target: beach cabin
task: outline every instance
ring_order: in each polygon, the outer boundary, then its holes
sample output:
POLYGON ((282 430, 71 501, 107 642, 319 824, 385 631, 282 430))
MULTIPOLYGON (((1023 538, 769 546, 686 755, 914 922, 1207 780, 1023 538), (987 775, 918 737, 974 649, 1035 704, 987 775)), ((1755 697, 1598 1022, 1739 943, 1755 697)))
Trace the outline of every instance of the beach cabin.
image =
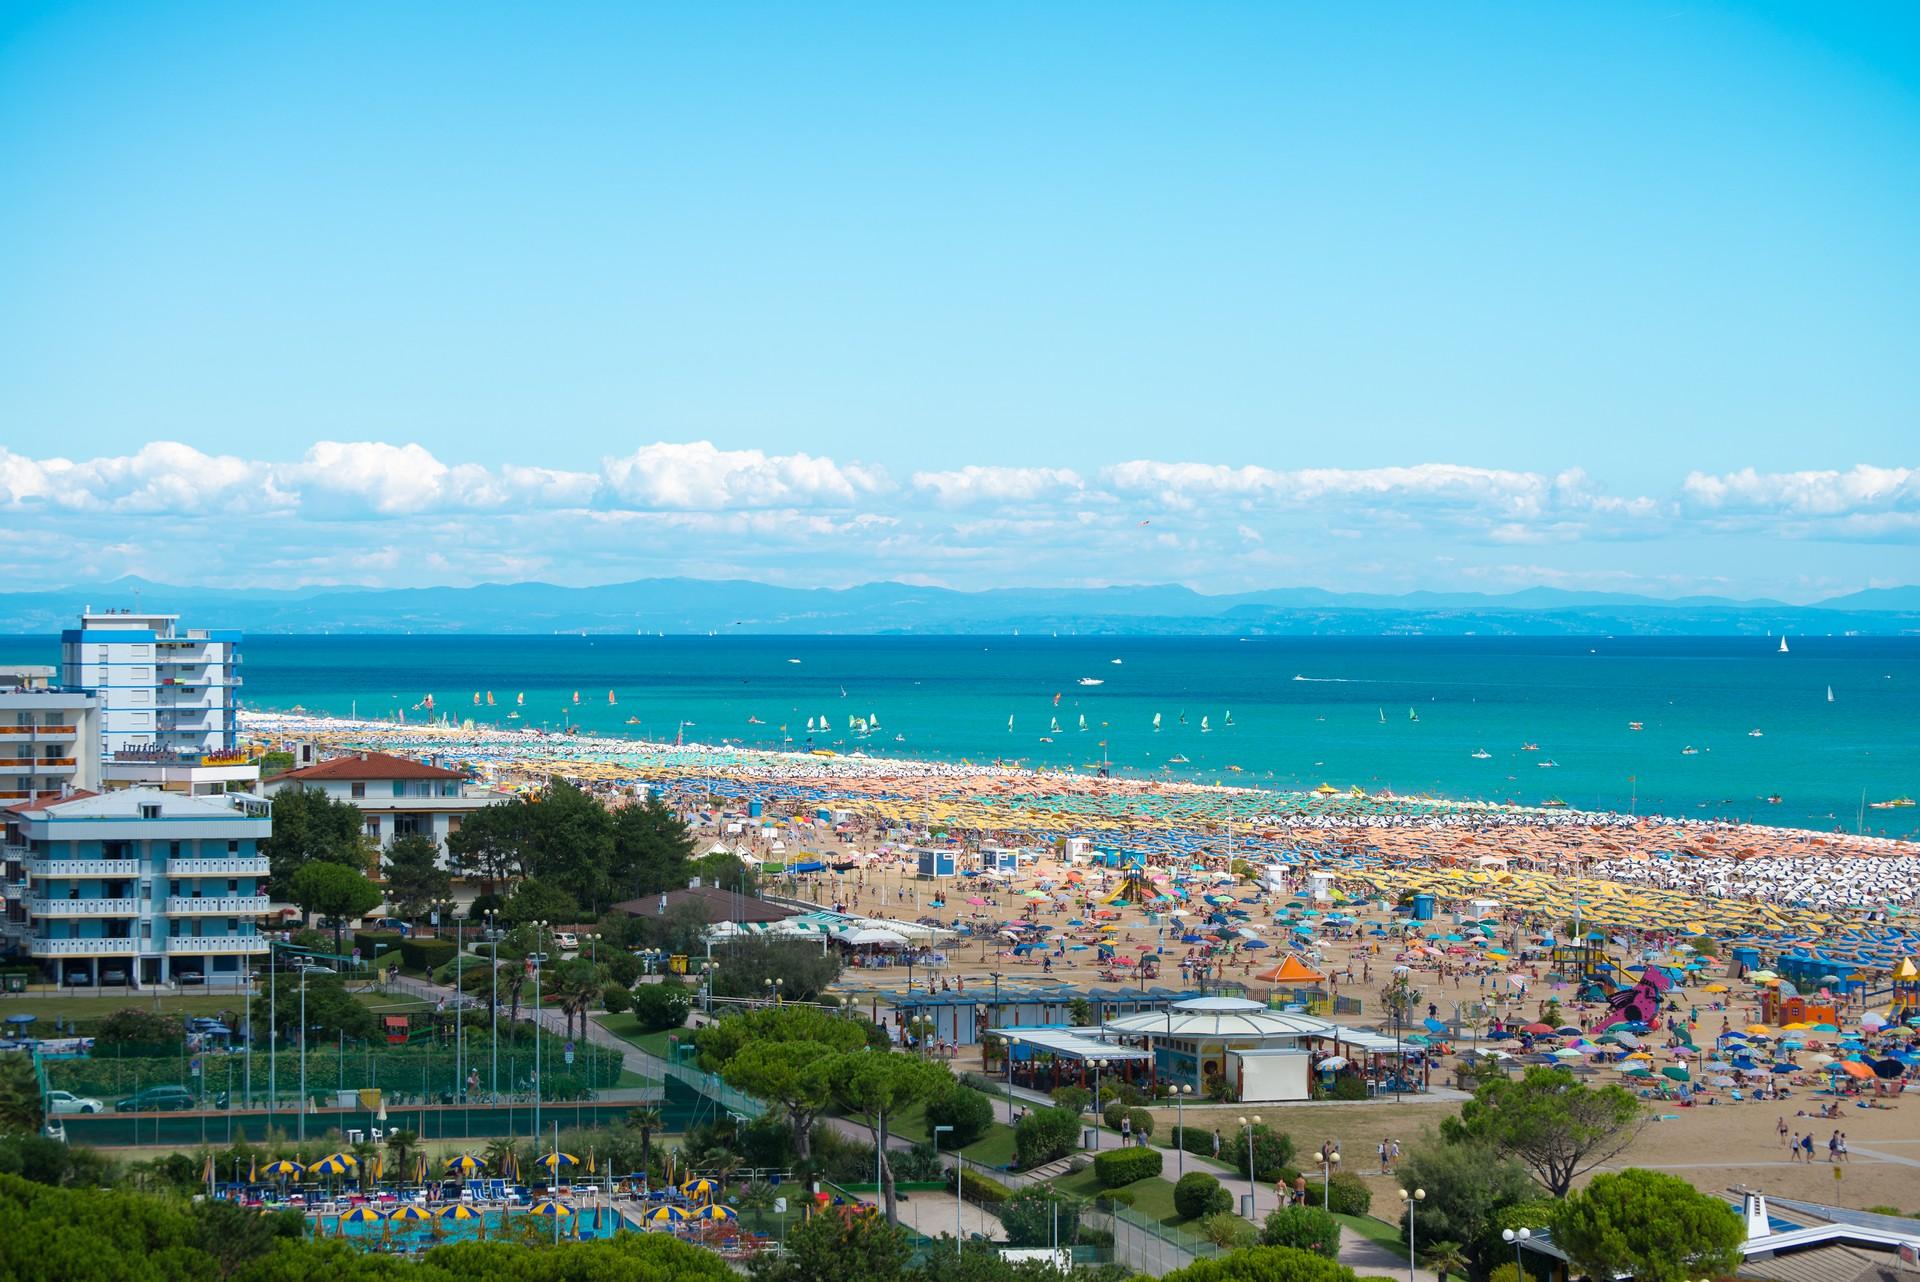
POLYGON ((1025 857, 1023 852, 1018 849, 994 845, 981 846, 980 852, 981 868, 983 872, 999 872, 1009 874, 1017 874, 1025 857))
POLYGON ((1092 844, 1090 839, 1083 837, 1067 837, 1062 844, 1062 852, 1068 862, 1086 862, 1092 851, 1092 844))
POLYGON ((922 879, 953 878, 956 874, 955 855, 952 849, 921 849, 916 852, 917 875, 922 879))
POLYGON ((1314 870, 1308 872, 1306 877, 1308 898, 1315 903, 1327 903, 1333 900, 1333 876, 1330 872, 1314 870))

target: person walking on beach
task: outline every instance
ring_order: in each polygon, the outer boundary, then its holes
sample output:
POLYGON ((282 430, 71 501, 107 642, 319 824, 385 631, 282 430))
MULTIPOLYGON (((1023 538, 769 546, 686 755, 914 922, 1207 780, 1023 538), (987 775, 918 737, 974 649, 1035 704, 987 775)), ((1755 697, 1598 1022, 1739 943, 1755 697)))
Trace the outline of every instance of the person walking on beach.
POLYGON ((1830 1164, 1837 1163, 1840 1145, 1839 1132, 1834 1130, 1827 1141, 1828 1159, 1830 1164))
POLYGON ((1783 1144, 1788 1144, 1789 1128, 1783 1114, 1778 1118, 1777 1131, 1780 1139, 1783 1144))
POLYGON ((1790 1162, 1797 1162, 1799 1154, 1799 1136, 1796 1130, 1788 1142, 1789 1158, 1790 1162))
POLYGON ((1810 1164, 1814 1153, 1814 1139, 1810 1130, 1801 1136, 1800 1143, 1802 1160, 1810 1164))

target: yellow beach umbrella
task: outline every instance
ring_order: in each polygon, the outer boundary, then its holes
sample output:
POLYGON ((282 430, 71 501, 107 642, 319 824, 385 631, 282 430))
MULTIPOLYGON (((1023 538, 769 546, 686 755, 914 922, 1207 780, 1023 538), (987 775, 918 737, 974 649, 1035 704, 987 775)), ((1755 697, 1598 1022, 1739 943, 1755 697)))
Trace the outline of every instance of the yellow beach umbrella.
POLYGON ((663 1206, 646 1213, 643 1217, 644 1222, 662 1224, 677 1224, 683 1222, 688 1218, 686 1212, 679 1207, 669 1206, 663 1206))
POLYGON ((437 1218, 461 1221, 472 1220, 481 1218, 478 1212, 471 1207, 461 1203, 453 1203, 442 1207, 436 1212, 437 1218))
POLYGON ((696 1218, 719 1222, 734 1220, 738 1218, 737 1212, 731 1208, 722 1204, 711 1204, 700 1209, 696 1214, 696 1218))
POLYGON ((423 1208, 412 1205, 406 1205, 397 1208, 388 1213, 386 1219, 402 1222, 427 1221, 433 1217, 423 1208))
POLYGON ((378 1223, 382 1218, 381 1214, 373 1208, 368 1206, 359 1206, 351 1209, 340 1216, 341 1223, 378 1223))

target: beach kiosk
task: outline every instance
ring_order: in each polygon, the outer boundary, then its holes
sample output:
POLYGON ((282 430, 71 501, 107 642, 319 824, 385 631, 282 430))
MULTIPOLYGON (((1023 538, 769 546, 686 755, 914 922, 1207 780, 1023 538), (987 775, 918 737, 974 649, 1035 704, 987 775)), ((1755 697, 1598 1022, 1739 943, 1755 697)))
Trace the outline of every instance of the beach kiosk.
POLYGON ((1022 861, 1022 853, 1019 849, 987 844, 980 849, 981 869, 985 872, 998 872, 1017 875, 1022 861))
POLYGON ((1308 871, 1307 876, 1307 891, 1309 899, 1317 903, 1327 903, 1333 900, 1333 878, 1331 873, 1323 871, 1308 871))
POLYGON ((956 875, 955 856, 953 849, 926 848, 916 852, 917 876, 922 879, 936 879, 951 878, 956 875))

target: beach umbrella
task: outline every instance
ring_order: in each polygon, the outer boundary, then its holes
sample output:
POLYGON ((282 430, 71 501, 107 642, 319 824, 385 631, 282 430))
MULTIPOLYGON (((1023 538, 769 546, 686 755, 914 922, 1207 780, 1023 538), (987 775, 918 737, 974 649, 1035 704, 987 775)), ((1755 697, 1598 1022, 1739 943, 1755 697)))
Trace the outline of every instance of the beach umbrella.
POLYGON ((1690 1075, 1686 1066, 1672 1065, 1664 1067, 1660 1070, 1661 1075, 1676 1081, 1687 1081, 1690 1075))
POLYGON ((380 1212, 370 1206, 361 1206, 350 1209, 340 1216, 340 1223, 379 1223, 383 1218, 380 1212))
POLYGON ((429 1212, 421 1207, 410 1205, 404 1205, 393 1210, 387 1214, 386 1219, 400 1222, 427 1221, 432 1218, 429 1212))
POLYGON ((444 1165, 445 1173, 470 1176, 484 1168, 484 1162, 467 1154, 462 1154, 448 1160, 444 1165))
POLYGON ((539 1159, 541 1164, 546 1166, 551 1170, 556 1171, 562 1167, 571 1167, 579 1165, 579 1159, 572 1155, 561 1152, 553 1152, 539 1159))
POLYGON ((649 1223, 672 1225, 682 1223, 688 1218, 686 1212, 679 1207, 671 1206, 663 1206, 647 1212, 643 1217, 643 1221, 649 1223))
POLYGON ((718 1187, 715 1182, 703 1177, 686 1181, 680 1186, 683 1193, 689 1197, 703 1197, 710 1196, 718 1187))
POLYGON ((1620 1070, 1623 1076, 1642 1078, 1651 1076, 1651 1069, 1641 1064, 1633 1064, 1620 1070))
POLYGON ((323 1175, 334 1176, 345 1176, 358 1168, 358 1160, 353 1156, 340 1151, 321 1159, 307 1169, 310 1177, 323 1175))
POLYGON ((442 1207, 435 1213, 440 1219, 465 1221, 481 1218, 479 1213, 469 1206, 461 1203, 452 1203, 442 1207))
POLYGON ((306 1168, 300 1163, 285 1158, 269 1163, 262 1173, 270 1177, 283 1179, 297 1178, 305 1172, 306 1168))
POLYGON ((738 1219, 738 1213, 730 1207, 721 1204, 711 1204, 700 1209, 697 1213, 697 1218, 718 1222, 738 1219))

